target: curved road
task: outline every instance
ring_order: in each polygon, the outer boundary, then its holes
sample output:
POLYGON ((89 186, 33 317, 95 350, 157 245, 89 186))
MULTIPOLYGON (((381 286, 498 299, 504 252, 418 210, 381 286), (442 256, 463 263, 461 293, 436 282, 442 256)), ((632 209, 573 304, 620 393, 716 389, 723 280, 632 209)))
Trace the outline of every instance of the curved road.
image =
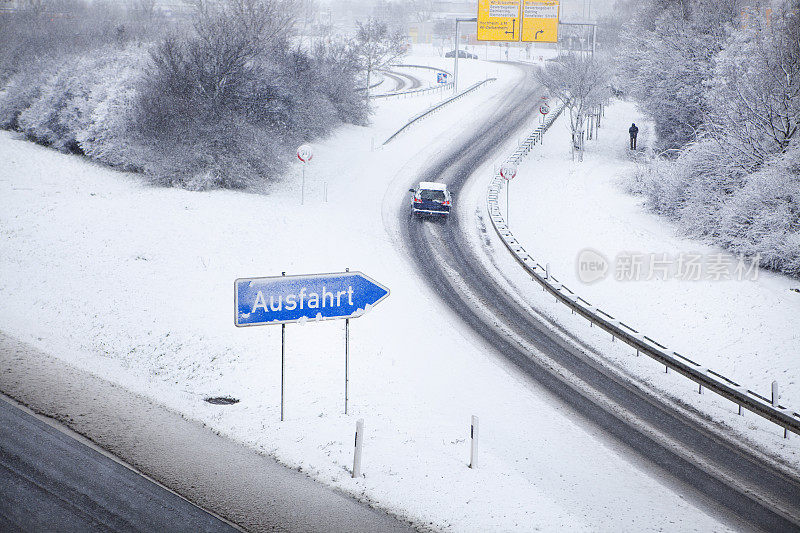
MULTIPOLYGON (((400 208, 402 243, 414 243, 406 249, 430 285, 457 315, 497 350, 585 421, 598 427, 692 491, 701 504, 718 510, 724 508, 739 519, 724 512, 734 527, 749 526, 769 531, 795 531, 800 529, 800 480, 725 437, 715 434, 672 408, 664 405, 624 376, 587 355, 579 340, 559 327, 525 311, 486 268, 462 236, 475 226, 463 228, 455 215, 446 223, 409 218, 404 197, 400 208), (468 288, 454 282, 448 272, 456 271, 468 288), (500 332, 492 323, 500 322, 516 339, 500 332)), ((420 176, 439 176, 452 191, 457 207, 459 193, 476 169, 535 112, 541 92, 527 76, 510 90, 489 124, 484 125, 420 172, 420 176)))
POLYGON ((413 90, 421 86, 421 81, 417 78, 408 74, 395 71, 384 71, 383 73, 385 77, 392 79, 395 83, 395 88, 387 92, 388 95, 406 89, 406 85, 409 85, 408 90, 413 90))

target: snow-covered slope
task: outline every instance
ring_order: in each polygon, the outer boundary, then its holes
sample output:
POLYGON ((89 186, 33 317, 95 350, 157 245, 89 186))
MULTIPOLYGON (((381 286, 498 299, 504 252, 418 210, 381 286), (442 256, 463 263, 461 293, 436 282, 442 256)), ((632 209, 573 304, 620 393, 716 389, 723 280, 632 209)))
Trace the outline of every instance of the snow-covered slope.
POLYGON ((380 150, 370 150, 410 117, 438 97, 381 102, 372 127, 344 127, 332 138, 315 146, 315 157, 305 175, 305 203, 300 205, 300 164, 268 196, 227 191, 195 192, 147 187, 136 176, 121 174, 36 146, 5 132, 0 138, 0 231, 0 329, 75 365, 148 396, 231 437, 272 454, 286 464, 429 528, 457 531, 606 530, 726 530, 710 510, 684 498, 683 489, 631 459, 608 438, 571 420, 571 416, 485 346, 452 315, 417 276, 404 257, 392 221, 405 213, 405 191, 426 159, 475 121, 486 118, 506 84, 520 74, 514 67, 465 61, 463 84, 497 74, 500 81, 458 102, 380 150), (286 422, 280 423, 280 327, 235 329, 232 319, 232 285, 236 277, 342 271, 347 267, 364 272, 392 289, 391 297, 350 327, 350 415, 343 416, 344 328, 340 321, 286 327, 286 422), (357 418, 365 418, 364 478, 350 479, 353 429, 357 418), (481 417, 479 468, 467 469, 470 415, 481 417), (229 395, 242 400, 233 406, 211 406, 202 400, 212 395, 229 395))

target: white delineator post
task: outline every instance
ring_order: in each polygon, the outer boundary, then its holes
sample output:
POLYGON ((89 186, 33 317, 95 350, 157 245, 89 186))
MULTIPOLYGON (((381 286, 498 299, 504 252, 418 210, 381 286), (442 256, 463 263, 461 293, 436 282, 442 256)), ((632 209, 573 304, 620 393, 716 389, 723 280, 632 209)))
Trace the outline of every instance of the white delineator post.
POLYGON ((356 424, 354 459, 352 475, 352 478, 361 477, 361 461, 363 445, 364 419, 359 419, 356 424))
POLYGON ((479 429, 479 421, 478 416, 472 415, 471 422, 471 436, 470 457, 470 461, 469 468, 476 468, 477 464, 478 443, 479 429))
MULTIPOLYGON (((777 381, 773 381, 771 385, 771 402, 773 407, 778 407, 778 403, 780 398, 779 391, 779 386, 777 381)), ((789 433, 787 428, 784 428, 784 438, 789 438, 789 433)))

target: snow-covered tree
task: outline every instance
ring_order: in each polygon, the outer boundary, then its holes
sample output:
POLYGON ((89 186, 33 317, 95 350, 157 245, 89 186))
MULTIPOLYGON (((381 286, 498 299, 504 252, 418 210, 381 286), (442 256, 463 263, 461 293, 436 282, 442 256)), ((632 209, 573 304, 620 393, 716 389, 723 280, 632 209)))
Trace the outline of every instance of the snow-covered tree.
POLYGON ((633 97, 655 125, 657 148, 677 156, 677 151, 688 143, 694 141, 705 117, 704 82, 708 79, 712 69, 711 60, 721 49, 730 26, 737 16, 739 0, 637 0, 620 5, 630 15, 619 36, 620 47, 615 54, 618 69, 617 88, 627 95, 633 97))
POLYGON ((800 124, 800 23, 797 12, 784 8, 773 12, 769 18, 751 11, 741 26, 733 32, 720 53, 715 57, 713 76, 707 84, 707 106, 709 115, 706 126, 712 136, 729 149, 737 152, 746 163, 755 166, 761 165, 773 154, 785 151, 792 139, 797 137, 800 124))
POLYGON ((402 33, 398 31, 391 31, 387 23, 369 16, 365 21, 356 21, 357 28, 355 42, 355 52, 366 79, 366 99, 369 100, 369 92, 372 75, 375 71, 384 68, 393 60, 405 53, 405 39, 402 33))
POLYGON ((578 54, 567 54, 539 69, 535 75, 538 82, 554 97, 561 101, 568 112, 573 143, 573 157, 575 148, 581 150, 581 161, 583 144, 583 126, 587 115, 590 111, 603 103, 608 99, 610 94, 609 81, 609 70, 606 62, 597 56, 585 56, 578 54))
POLYGON ((435 4, 434 0, 407 0, 408 9, 416 22, 425 22, 431 20, 432 17, 435 10, 435 4))
MULTIPOLYGON (((692 56, 666 54, 678 68, 667 72, 675 78, 671 92, 667 88, 633 92, 650 114, 661 113, 667 118, 682 115, 670 113, 677 103, 692 111, 692 137, 668 136, 677 130, 661 128, 675 148, 673 161, 657 157, 638 177, 635 188, 644 194, 653 209, 675 220, 689 234, 718 244, 737 254, 760 257, 760 265, 800 277, 800 97, 800 3, 796 0, 780 1, 743 12, 742 18, 731 14, 730 3, 719 0, 716 11, 698 10, 695 3, 680 11, 691 23, 685 36, 694 31, 706 53, 692 56), (734 19, 731 25, 717 25, 713 32, 711 21, 734 19), (687 87, 687 79, 696 84, 698 78, 704 82, 698 86, 687 87)), ((636 83, 643 83, 658 76, 652 72, 641 76, 636 83)), ((655 64, 637 61, 637 68, 654 69, 655 64)), ((664 32, 660 38, 668 42, 670 37, 664 32)), ((660 52, 676 49, 658 46, 660 52)))

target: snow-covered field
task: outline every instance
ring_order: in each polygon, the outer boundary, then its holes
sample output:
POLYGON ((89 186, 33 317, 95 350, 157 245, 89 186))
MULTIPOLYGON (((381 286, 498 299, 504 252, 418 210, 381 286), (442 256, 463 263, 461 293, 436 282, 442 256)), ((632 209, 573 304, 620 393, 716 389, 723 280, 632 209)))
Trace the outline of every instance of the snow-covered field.
MULTIPOLYGON (((306 172, 303 206, 299 163, 267 196, 228 191, 194 192, 145 186, 137 176, 118 173, 29 143, 8 132, 0 134, 0 287, 0 329, 74 365, 148 396, 231 437, 262 450, 320 480, 429 528, 458 531, 605 530, 727 530, 709 510, 684 497, 684 490, 628 456, 610 439, 571 420, 570 415, 461 325, 421 281, 403 253, 395 227, 406 206, 406 190, 424 163, 474 122, 489 116, 501 90, 521 74, 511 66, 464 60, 462 87, 493 75, 499 79, 411 129, 384 148, 372 150, 411 116, 442 98, 438 95, 380 102, 371 128, 348 126, 314 147, 315 157, 306 172), (286 327, 286 422, 280 423, 280 327, 234 328, 232 318, 233 279, 241 277, 344 271, 349 266, 390 287, 392 295, 367 315, 350 323, 350 415, 343 415, 344 325, 340 321, 286 327), (356 419, 365 418, 364 478, 350 478, 353 433, 356 419), (470 415, 481 417, 479 468, 468 469, 470 415), (242 400, 233 406, 210 406, 203 398, 226 394, 242 400)), ((472 216, 483 197, 482 183, 465 203, 463 216, 472 216)), ((440 65, 447 69, 451 61, 436 58, 408 58, 440 65)), ((768 369, 786 367, 796 376, 796 365, 784 361, 768 369)), ((773 346, 764 333, 760 353, 773 346)), ((740 366, 754 350, 741 350, 740 366)))

